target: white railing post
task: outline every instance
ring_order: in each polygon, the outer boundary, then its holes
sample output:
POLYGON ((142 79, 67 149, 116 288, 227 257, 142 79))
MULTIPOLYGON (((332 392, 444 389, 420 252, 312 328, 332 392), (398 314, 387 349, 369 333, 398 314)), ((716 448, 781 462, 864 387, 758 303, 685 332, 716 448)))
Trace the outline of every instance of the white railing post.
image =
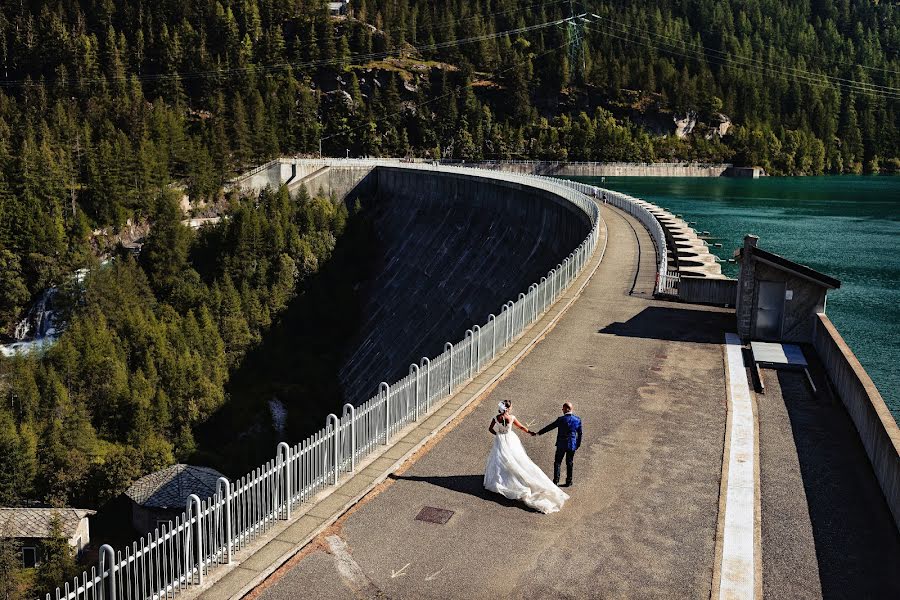
POLYGON ((200 498, 196 494, 192 494, 187 498, 185 511, 186 519, 186 528, 188 535, 184 536, 186 537, 185 560, 186 570, 190 573, 191 581, 193 581, 193 572, 194 566, 190 564, 190 553, 194 546, 194 538, 196 535, 197 561, 198 585, 203 586, 203 561, 202 514, 202 510, 200 498), (192 520, 196 520, 196 534, 192 526, 192 520))
POLYGON ((517 303, 519 307, 517 313, 518 311, 518 321, 517 326, 519 332, 524 331, 525 325, 525 300, 526 296, 524 293, 520 292, 518 296, 517 303))
POLYGON ((533 283, 529 287, 529 294, 531 298, 531 315, 530 319, 532 323, 537 320, 537 312, 536 308, 537 296, 539 288, 538 284, 533 283))
POLYGON ((445 352, 449 352, 448 358, 449 360, 449 374, 448 395, 452 395, 453 391, 453 368, 454 364, 453 357, 453 344, 450 342, 445 342, 445 352))
POLYGON ((500 316, 503 320, 504 325, 504 329, 503 346, 507 345, 509 338, 509 312, 508 303, 505 303, 501 309, 501 314, 500 316))
POLYGON ((556 300, 560 294, 562 286, 562 279, 563 267, 562 262, 556 266, 554 276, 555 274, 554 291, 554 300, 556 300))
POLYGON ((356 450, 357 445, 356 440, 356 423, 355 408, 353 404, 349 403, 345 403, 343 407, 343 413, 342 420, 349 416, 350 454, 350 472, 355 472, 356 450))
POLYGON ((115 559, 115 554, 113 548, 107 544, 103 544, 100 549, 99 555, 100 589, 100 600, 116 600, 116 581, 115 576, 118 569, 115 559))
POLYGON ((465 379, 471 378, 474 374, 474 364, 473 360, 474 340, 474 334, 472 329, 467 329, 464 336, 464 341, 467 340, 469 341, 469 358, 467 367, 467 371, 465 379))
POLYGON ((478 325, 474 325, 472 329, 473 331, 473 344, 476 344, 475 349, 475 370, 479 369, 481 366, 481 327, 478 325))
POLYGON ((331 413, 326 418, 326 432, 329 424, 332 424, 333 440, 333 463, 334 485, 337 485, 339 480, 340 464, 340 420, 335 414, 331 413))
POLYGON ((425 403, 426 413, 430 411, 430 401, 431 379, 431 365, 429 357, 422 357, 420 361, 421 367, 425 369, 425 383, 426 381, 425 390, 425 403))
POLYGON ((232 560, 232 532, 231 509, 231 485, 228 479, 224 476, 217 479, 217 493, 223 505, 222 526, 224 533, 224 539, 226 560, 226 564, 230 564, 232 560))
MULTIPOLYGON (((277 447, 276 454, 276 461, 278 476, 277 480, 279 479, 284 482, 285 491, 284 495, 285 501, 285 517, 288 521, 291 517, 291 483, 290 470, 290 446, 285 442, 280 442, 277 447)), ((276 509, 280 507, 281 494, 276 484, 275 494, 276 492, 275 505, 276 509)))
POLYGON ((411 380, 414 387, 414 420, 419 421, 419 366, 415 363, 411 363, 409 369, 409 375, 415 377, 411 380))
POLYGON ((497 320, 495 314, 491 313, 488 318, 488 322, 492 324, 491 330, 492 334, 492 339, 491 356, 492 360, 496 355, 496 342, 497 324, 497 320))
POLYGON ((381 382, 379 389, 380 393, 383 393, 385 405, 385 444, 389 444, 390 434, 390 386, 385 382, 381 382))
POLYGON ((539 281, 539 288, 541 292, 542 296, 541 303, 541 312, 547 309, 547 292, 548 284, 547 286, 548 277, 541 277, 539 281))

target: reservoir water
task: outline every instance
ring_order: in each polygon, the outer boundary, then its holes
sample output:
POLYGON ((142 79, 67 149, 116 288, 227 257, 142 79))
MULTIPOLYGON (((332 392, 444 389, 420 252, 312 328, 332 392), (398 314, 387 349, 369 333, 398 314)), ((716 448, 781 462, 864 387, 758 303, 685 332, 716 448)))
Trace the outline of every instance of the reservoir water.
MULTIPOLYGON (((894 417, 900 421, 900 251, 900 177, 835 177, 738 179, 722 178, 659 178, 607 177, 602 185, 597 177, 581 180, 645 199, 680 215, 698 231, 707 231, 723 247, 710 249, 722 259, 729 259, 747 232, 759 235, 759 246, 841 280, 841 289, 829 292, 826 311, 878 387, 894 417)), ((722 263, 725 275, 737 277, 737 264, 722 263)))

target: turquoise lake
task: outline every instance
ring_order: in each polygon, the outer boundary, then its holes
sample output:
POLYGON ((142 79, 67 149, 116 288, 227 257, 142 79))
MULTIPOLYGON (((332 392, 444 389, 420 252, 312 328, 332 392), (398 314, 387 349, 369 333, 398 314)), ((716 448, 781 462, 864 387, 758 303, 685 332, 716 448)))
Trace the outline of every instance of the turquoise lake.
MULTIPOLYGON (((607 177, 602 185, 598 177, 581 180, 645 199, 680 215, 698 231, 707 231, 723 247, 710 249, 722 259, 729 259, 747 232, 759 235, 759 246, 841 280, 841 288, 829 293, 826 311, 874 381, 896 419, 900 420, 900 235, 900 177, 836 176, 832 177, 739 179, 721 178, 653 178, 607 177)), ((726 262, 721 265, 725 274, 736 278, 738 265, 726 262)))

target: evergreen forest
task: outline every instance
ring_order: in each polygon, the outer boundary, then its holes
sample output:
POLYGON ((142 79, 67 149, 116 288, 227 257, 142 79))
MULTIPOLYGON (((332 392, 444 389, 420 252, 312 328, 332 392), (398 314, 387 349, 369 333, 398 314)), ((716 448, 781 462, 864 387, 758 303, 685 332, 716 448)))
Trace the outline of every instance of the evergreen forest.
MULTIPOLYGON (((365 265, 348 274, 372 239, 366 210, 306 191, 293 200, 283 188, 248 197, 222 191, 235 174, 280 155, 391 156, 460 160, 529 159, 589 161, 704 161, 763 167, 771 175, 900 173, 900 21, 895 3, 873 0, 659 0, 655 2, 535 0, 350 0, 348 14, 334 16, 322 0, 8 0, 0 4, 0 331, 9 337, 31 303, 53 285, 65 312, 65 332, 44 354, 0 359, 0 506, 34 502, 98 509, 119 496, 135 478, 177 461, 223 462, 198 441, 230 401, 254 391, 247 364, 293 307, 324 327, 353 335, 354 283, 365 279, 365 265), (137 225, 149 229, 139 257, 122 248, 123 231, 137 225), (181 223, 189 214, 225 216, 219 223, 193 230, 181 223), (336 287, 346 320, 322 308, 336 287), (90 271, 83 283, 71 277, 79 268, 90 271), (675 119, 690 123, 676 132, 675 119)), ((310 372, 338 360, 340 342, 317 348, 310 331, 310 372)), ((336 399, 340 392, 326 383, 301 391, 336 399)), ((26 584, 0 591, 8 599, 29 590, 26 584)))

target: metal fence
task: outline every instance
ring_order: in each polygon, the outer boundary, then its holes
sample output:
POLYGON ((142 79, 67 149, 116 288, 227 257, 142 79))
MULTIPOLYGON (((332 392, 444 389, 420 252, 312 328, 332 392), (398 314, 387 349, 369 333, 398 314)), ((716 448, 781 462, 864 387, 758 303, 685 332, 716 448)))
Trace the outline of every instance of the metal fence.
POLYGON ((659 221, 644 205, 642 200, 614 191, 574 181, 538 176, 542 179, 564 184, 584 194, 606 202, 632 215, 648 230, 654 243, 657 263, 656 293, 666 295, 677 295, 677 290, 679 275, 677 271, 668 270, 668 253, 665 233, 659 221))
POLYGON ((274 458, 233 483, 220 477, 215 495, 203 500, 192 494, 183 514, 167 527, 159 528, 117 553, 108 544, 101 547, 99 565, 55 589, 55 599, 129 600, 169 598, 202 585, 210 570, 232 561, 233 554, 257 540, 280 521, 290 519, 292 511, 341 479, 341 475, 354 472, 358 464, 382 445, 387 445, 400 430, 432 411, 434 407, 480 371, 544 313, 579 274, 592 256, 599 237, 600 207, 584 194, 594 195, 591 186, 538 177, 458 167, 401 163, 397 161, 309 160, 322 166, 351 164, 462 172, 468 176, 510 181, 553 192, 587 215, 592 225, 589 235, 574 251, 546 275, 488 317, 486 321, 467 330, 462 340, 446 344, 443 354, 409 365, 409 375, 392 384, 381 383, 377 394, 361 405, 344 404, 341 415, 329 414, 324 428, 296 445, 279 444, 274 458))

